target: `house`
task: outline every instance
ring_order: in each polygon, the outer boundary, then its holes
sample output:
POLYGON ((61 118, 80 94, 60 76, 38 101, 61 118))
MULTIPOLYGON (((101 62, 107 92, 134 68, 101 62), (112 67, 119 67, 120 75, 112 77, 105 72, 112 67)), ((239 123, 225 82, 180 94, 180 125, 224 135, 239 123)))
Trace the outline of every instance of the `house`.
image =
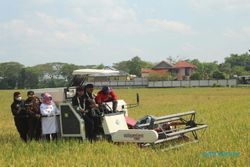
POLYGON ((157 74, 161 76, 165 75, 169 75, 167 74, 171 73, 171 69, 173 68, 173 65, 165 61, 161 61, 161 62, 154 66, 153 68, 149 69, 142 69, 141 74, 142 77, 146 78, 150 76, 151 75, 156 75, 154 74, 158 75, 157 74))
POLYGON ((161 61, 161 62, 154 66, 153 68, 149 69, 142 69, 141 73, 142 77, 147 78, 151 76, 149 75, 157 75, 161 76, 166 75, 174 75, 176 76, 176 80, 189 80, 194 71, 195 71, 196 67, 196 66, 186 61, 180 61, 173 65, 172 64, 165 61, 161 61))
POLYGON ((179 80, 190 80, 190 78, 194 72, 197 67, 194 65, 186 61, 180 61, 178 62, 174 65, 172 73, 176 74, 176 79, 179 80))

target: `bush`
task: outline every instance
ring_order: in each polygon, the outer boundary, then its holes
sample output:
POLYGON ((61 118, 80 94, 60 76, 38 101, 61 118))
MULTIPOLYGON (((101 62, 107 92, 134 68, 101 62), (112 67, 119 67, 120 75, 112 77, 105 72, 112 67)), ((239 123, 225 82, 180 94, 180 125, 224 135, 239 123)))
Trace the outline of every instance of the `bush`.
POLYGON ((223 73, 219 71, 214 71, 212 75, 213 78, 216 79, 225 79, 225 77, 224 73, 223 73))
POLYGON ((200 73, 195 73, 191 76, 191 80, 201 80, 202 78, 200 73))

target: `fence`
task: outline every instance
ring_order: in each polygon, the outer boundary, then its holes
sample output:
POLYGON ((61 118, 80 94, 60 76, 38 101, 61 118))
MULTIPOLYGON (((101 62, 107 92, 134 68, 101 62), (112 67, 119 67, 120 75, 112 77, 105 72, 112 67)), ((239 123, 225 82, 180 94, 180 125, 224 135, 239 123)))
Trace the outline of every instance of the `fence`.
POLYGON ((221 86, 235 86, 237 85, 237 81, 236 79, 218 80, 202 80, 176 81, 149 81, 143 78, 138 78, 132 81, 119 81, 99 82, 88 82, 95 85, 95 87, 101 87, 105 85, 113 87, 148 87, 153 88, 180 87, 202 87, 221 86))

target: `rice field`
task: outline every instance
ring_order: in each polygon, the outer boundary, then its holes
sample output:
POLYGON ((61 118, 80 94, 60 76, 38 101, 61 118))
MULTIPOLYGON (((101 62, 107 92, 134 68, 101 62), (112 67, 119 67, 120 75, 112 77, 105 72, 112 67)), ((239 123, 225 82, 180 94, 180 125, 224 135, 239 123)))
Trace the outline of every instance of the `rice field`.
POLYGON ((209 124, 209 128, 204 133, 199 131, 200 142, 192 144, 173 150, 164 150, 152 148, 140 148, 135 144, 115 144, 104 141, 100 141, 91 144, 87 141, 71 140, 58 140, 57 142, 33 141, 26 144, 20 140, 14 124, 13 118, 11 114, 10 107, 14 90, 0 91, 0 167, 6 167, 41 166, 95 166, 101 167, 112 166, 122 167, 137 166, 157 167, 162 166, 235 166, 244 167, 249 166, 250 162, 250 99, 250 88, 173 88, 169 89, 116 89, 117 95, 128 103, 135 103, 135 93, 140 93, 140 107, 129 109, 129 115, 134 118, 138 119, 146 115, 152 115, 159 116, 194 110, 197 112, 197 122, 209 124))

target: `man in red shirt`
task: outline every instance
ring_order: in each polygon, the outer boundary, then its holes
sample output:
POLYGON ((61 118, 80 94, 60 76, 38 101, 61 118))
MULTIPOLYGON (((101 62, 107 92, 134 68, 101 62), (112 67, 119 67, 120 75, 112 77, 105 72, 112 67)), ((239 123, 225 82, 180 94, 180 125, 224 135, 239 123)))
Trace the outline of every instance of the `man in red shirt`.
POLYGON ((103 86, 101 91, 98 92, 96 97, 95 99, 96 103, 100 105, 101 104, 105 102, 112 102, 113 104, 113 112, 116 112, 118 100, 118 98, 116 94, 112 89, 113 88, 111 88, 107 86, 103 86))

